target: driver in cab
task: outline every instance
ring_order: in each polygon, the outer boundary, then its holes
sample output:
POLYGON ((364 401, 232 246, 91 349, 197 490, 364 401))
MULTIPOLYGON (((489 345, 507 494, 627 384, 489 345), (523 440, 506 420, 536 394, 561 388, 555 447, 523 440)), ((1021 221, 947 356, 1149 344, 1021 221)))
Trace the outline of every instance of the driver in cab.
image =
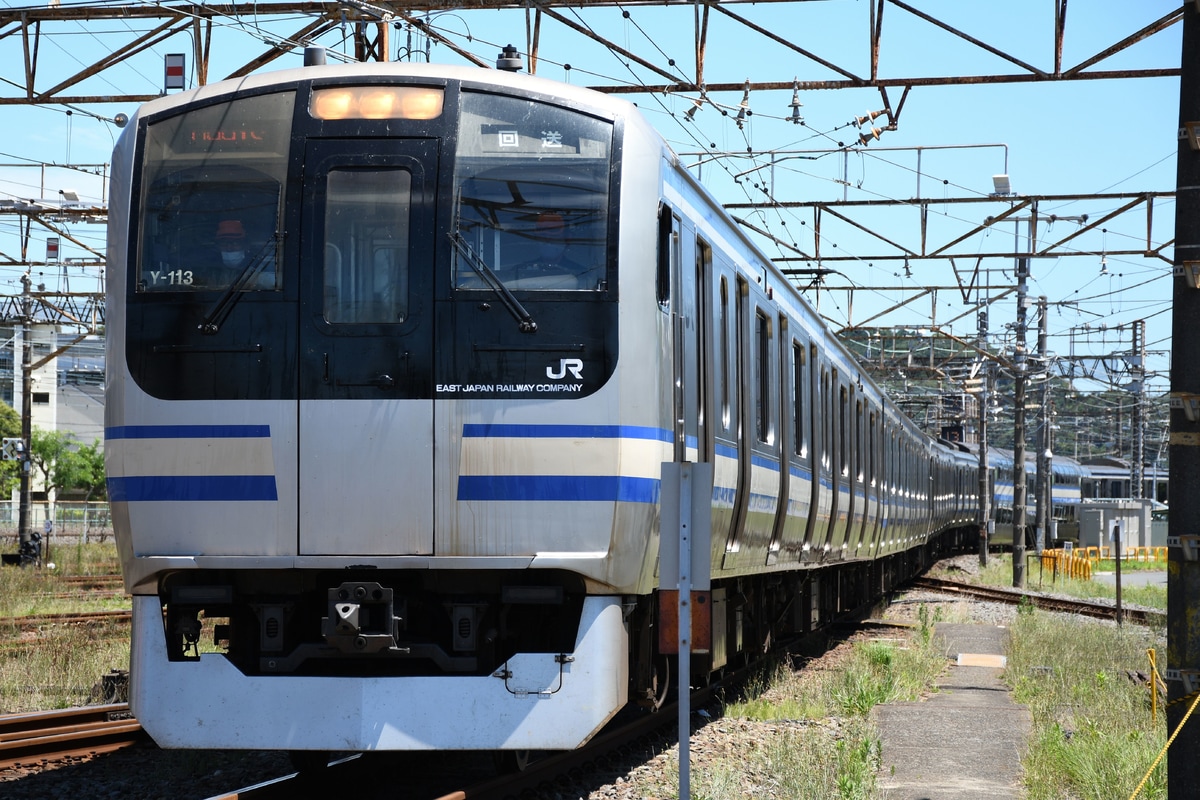
POLYGON ((257 252, 248 251, 246 232, 241 220, 229 219, 218 223, 214 238, 221 262, 216 283, 222 287, 237 282, 244 282, 243 288, 249 290, 275 289, 276 285, 272 243, 268 242, 257 252))

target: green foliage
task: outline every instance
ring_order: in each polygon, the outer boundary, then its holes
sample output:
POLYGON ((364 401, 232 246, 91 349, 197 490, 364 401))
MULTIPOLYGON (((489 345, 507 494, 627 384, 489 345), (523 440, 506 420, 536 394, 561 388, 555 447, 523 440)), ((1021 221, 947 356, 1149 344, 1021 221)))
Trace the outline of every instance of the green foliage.
POLYGON ((105 498, 104 462, 99 440, 90 445, 80 445, 72 433, 60 431, 47 431, 34 428, 31 437, 31 463, 47 487, 51 487, 59 491, 68 490, 80 490, 86 492, 86 500, 105 498))
MULTIPOLYGON (((1025 758, 1025 784, 1029 800, 1055 800, 1066 797, 1094 800, 1129 796, 1140 783, 1166 741, 1166 720, 1161 708, 1156 721, 1151 721, 1148 685, 1128 680, 1127 673, 1147 669, 1147 649, 1157 643, 1153 633, 1137 626, 1120 627, 1052 614, 1021 615, 1013 626, 1006 679, 1012 687, 1015 699, 1029 707, 1034 726, 1031 746, 1025 758)), ((1159 764, 1138 798, 1166 798, 1164 766, 1159 764)))
MULTIPOLYGON (((0 402, 0 437, 7 438, 19 438, 21 434, 21 422, 20 415, 7 403, 0 402)), ((19 463, 14 461, 0 461, 0 492, 10 494, 19 481, 19 463)))
POLYGON ((942 609, 939 605, 931 614, 928 606, 923 603, 919 605, 917 614, 919 625, 918 632, 923 644, 930 645, 936 624, 942 620, 942 609))

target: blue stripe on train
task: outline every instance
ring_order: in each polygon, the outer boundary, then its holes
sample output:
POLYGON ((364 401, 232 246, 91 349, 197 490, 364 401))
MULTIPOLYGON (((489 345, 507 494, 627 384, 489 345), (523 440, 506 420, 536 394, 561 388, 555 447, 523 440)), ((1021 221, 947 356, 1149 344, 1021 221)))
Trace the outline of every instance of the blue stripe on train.
POLYGON ((223 475, 219 476, 142 476, 109 478, 107 482, 109 499, 114 502, 180 501, 278 501, 278 494, 274 475, 223 475))
POLYGON ((134 425, 136 426, 114 426, 105 429, 105 438, 109 440, 126 439, 184 439, 207 438, 268 438, 270 434, 269 425, 134 425))
POLYGON ((667 442, 674 442, 673 432, 667 430, 644 426, 599 425, 511 424, 464 424, 462 434, 464 438, 558 438, 645 439, 667 442))
POLYGON ((499 501, 608 501, 654 503, 658 501, 660 488, 658 479, 617 476, 580 476, 524 475, 482 476, 460 476, 458 480, 458 500, 499 501))

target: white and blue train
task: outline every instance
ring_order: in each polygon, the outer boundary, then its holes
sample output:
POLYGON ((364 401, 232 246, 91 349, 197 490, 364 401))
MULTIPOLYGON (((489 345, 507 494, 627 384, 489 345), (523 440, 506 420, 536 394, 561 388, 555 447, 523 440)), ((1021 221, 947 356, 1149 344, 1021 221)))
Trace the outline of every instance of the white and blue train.
POLYGON ((791 285, 690 174, 632 104, 587 90, 510 72, 395 63, 307 67, 221 82, 143 105, 114 149, 108 244, 108 384, 106 448, 110 497, 127 587, 134 597, 130 703, 140 723, 162 747, 356 751, 443 749, 541 750, 577 747, 629 703, 659 704, 675 666, 659 601, 660 476, 664 462, 712 462, 711 589, 705 597, 712 644, 690 660, 697 680, 877 597, 976 533, 977 477, 973 456, 926 437, 870 380, 791 285))

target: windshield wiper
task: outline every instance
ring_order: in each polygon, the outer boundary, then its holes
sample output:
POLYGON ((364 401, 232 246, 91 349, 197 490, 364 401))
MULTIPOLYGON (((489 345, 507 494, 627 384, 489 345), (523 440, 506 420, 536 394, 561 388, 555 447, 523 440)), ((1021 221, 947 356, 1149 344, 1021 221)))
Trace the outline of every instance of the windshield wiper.
POLYGON ((501 299, 506 308, 518 322, 519 330, 526 333, 536 333, 537 324, 529 313, 516 298, 504 283, 474 250, 461 234, 456 231, 448 234, 457 252, 501 299))
POLYGON ((267 258, 276 245, 273 237, 267 241, 263 246, 249 261, 227 287, 198 325, 199 331, 206 336, 218 333, 220 327, 240 298, 245 287, 260 273, 267 262, 267 258))

